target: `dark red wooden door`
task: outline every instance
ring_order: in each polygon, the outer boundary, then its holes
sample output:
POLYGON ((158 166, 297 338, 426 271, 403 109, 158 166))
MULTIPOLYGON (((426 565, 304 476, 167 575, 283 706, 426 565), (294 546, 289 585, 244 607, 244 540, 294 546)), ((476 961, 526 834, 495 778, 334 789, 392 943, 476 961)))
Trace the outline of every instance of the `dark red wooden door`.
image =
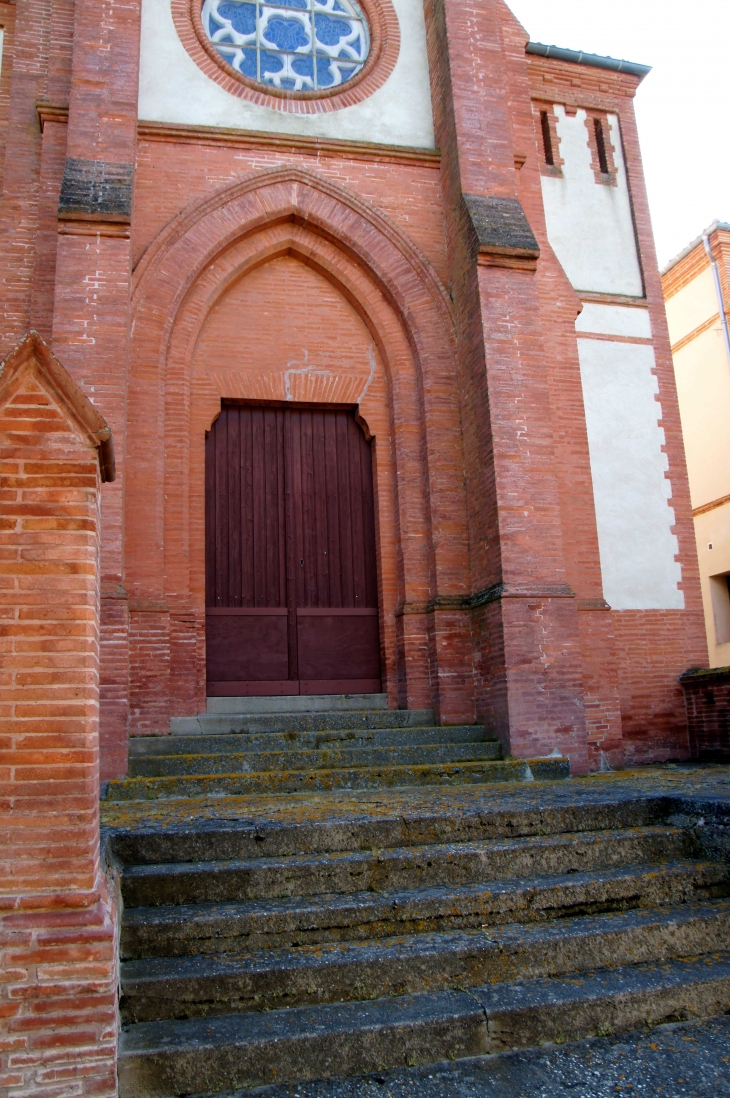
POLYGON ((351 412, 225 404, 206 441, 206 592, 207 690, 209 696, 377 692, 381 688, 371 449, 351 412))

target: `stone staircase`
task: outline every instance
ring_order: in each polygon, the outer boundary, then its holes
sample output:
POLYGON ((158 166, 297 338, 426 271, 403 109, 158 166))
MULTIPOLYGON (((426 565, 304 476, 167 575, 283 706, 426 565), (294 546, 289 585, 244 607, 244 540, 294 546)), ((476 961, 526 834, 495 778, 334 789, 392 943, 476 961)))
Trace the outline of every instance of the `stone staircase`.
MULTIPOLYGON (((691 830, 672 824, 666 797, 581 798, 571 792, 579 783, 488 784, 493 776, 525 777, 526 764, 499 760, 495 744, 477 727, 435 728, 427 715, 372 709, 366 711, 210 714, 163 740, 136 741, 132 777, 109 787, 117 821, 107 832, 107 850, 122 868, 120 1094, 122 1098, 204 1094, 451 1059, 730 1010, 730 877, 727 866, 698 857, 691 830), (123 814, 139 808, 136 826, 123 814)), ((565 760, 529 761, 531 776, 566 776, 565 760)))
MULTIPOLYGON (((333 790, 338 788, 359 789, 509 781, 529 777, 569 777, 568 759, 502 760, 499 742, 478 725, 435 727, 432 711, 388 710, 386 695, 364 695, 370 704, 363 710, 360 698, 344 699, 337 710, 319 710, 314 699, 310 711, 276 712, 276 704, 247 706, 247 713, 227 713, 213 701, 213 711, 201 717, 173 719, 171 736, 135 738, 130 743, 129 778, 109 783, 107 797, 117 800, 128 800, 333 790)), ((282 700, 252 699, 261 702, 282 700)))

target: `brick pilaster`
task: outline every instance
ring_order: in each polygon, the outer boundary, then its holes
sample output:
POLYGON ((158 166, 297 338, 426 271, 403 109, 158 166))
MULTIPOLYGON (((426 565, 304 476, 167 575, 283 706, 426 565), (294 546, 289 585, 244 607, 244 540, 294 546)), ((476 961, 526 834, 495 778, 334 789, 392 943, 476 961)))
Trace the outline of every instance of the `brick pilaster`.
POLYGON ((90 400, 102 407, 116 435, 120 471, 113 489, 104 495, 102 559, 103 597, 115 602, 102 613, 101 658, 104 740, 116 761, 104 766, 105 775, 118 774, 126 755, 128 688, 123 685, 129 657, 121 637, 119 600, 124 598, 123 511, 129 348, 129 307, 131 276, 130 231, 136 132, 140 3, 112 0, 102 6, 93 0, 76 0, 73 34, 73 63, 65 164, 58 208, 58 240, 52 344, 90 400))
MULTIPOLYGON (((516 89, 507 85, 504 24, 513 19, 501 0, 487 0, 476 7, 447 0, 434 0, 426 6, 437 141, 443 153, 442 178, 448 249, 457 320, 458 362, 466 451, 477 676, 477 709, 499 733, 507 749, 518 755, 547 753, 555 747, 570 755, 575 773, 588 766, 576 597, 567 580, 543 331, 537 275, 539 250, 519 199, 516 153, 512 126, 516 89)), ((523 109, 532 114, 528 93, 523 109)))
POLYGON ((108 427, 40 338, 33 332, 0 365, 0 488, 4 505, 0 525, 0 615, 3 621, 3 669, 0 675, 0 963, 0 1089, 18 1096, 112 1098, 116 1092, 117 995, 117 912, 114 884, 101 865, 99 838, 99 503, 101 480, 113 476, 108 427))

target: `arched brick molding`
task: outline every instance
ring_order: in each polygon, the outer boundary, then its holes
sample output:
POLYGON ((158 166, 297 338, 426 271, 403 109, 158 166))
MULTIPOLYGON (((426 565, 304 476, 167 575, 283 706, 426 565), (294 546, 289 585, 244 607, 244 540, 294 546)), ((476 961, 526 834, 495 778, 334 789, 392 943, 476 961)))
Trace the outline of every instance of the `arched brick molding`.
POLYGON ((168 714, 197 711, 203 703, 203 623, 204 619, 202 473, 204 435, 219 409, 221 397, 246 394, 227 392, 219 376, 193 366, 199 333, 211 311, 232 286, 262 265, 289 255, 320 273, 351 303, 372 336, 375 367, 372 383, 359 401, 360 413, 374 437, 382 620, 388 688, 392 704, 435 707, 444 720, 474 719, 467 616, 458 610, 439 608, 438 599, 453 607, 469 590, 459 408, 453 390, 453 354, 449 300, 430 266, 410 240, 367 203, 310 172, 286 168, 250 176, 181 212, 162 232, 143 256, 135 273, 131 383, 129 395, 130 462, 127 483, 127 584, 132 619, 132 667, 137 644, 147 663, 154 648, 159 682, 147 676, 131 712, 134 731, 166 731, 168 714))

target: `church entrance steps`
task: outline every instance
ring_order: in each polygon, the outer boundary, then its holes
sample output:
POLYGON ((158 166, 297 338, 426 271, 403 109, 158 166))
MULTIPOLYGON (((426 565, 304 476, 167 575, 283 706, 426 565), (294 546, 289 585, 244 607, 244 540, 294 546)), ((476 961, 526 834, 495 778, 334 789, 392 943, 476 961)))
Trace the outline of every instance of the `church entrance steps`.
POLYGON ((578 972, 565 977, 385 999, 179 1021, 143 1023, 125 1030, 121 1038, 119 1076, 121 1098, 215 1091, 383 1070, 386 1065, 431 1063, 607 1033, 626 1031, 679 1018, 704 1017, 725 1013, 730 1002, 730 955, 722 953, 706 959, 630 965, 587 974, 578 972))
POLYGON ((638 961, 657 962, 720 951, 730 942, 730 901, 718 901, 572 918, 537 924, 512 923, 502 926, 439 933, 427 932, 373 940, 181 957, 146 958, 123 962, 121 1011, 123 1023, 198 1017, 234 1012, 270 1010, 290 1006, 372 999, 564 974, 638 961))
POLYGON ((512 840, 494 840, 342 852, 303 854, 210 862, 143 864, 126 866, 122 880, 122 894, 128 919, 133 919, 130 908, 156 909, 177 920, 177 907, 164 908, 156 905, 186 905, 186 917, 192 918, 188 905, 225 904, 237 901, 325 895, 332 902, 334 894, 368 896, 370 904, 379 896, 397 895, 399 890, 460 886, 474 882, 488 882, 494 899, 500 882, 513 881, 512 887, 529 886, 513 879, 537 874, 580 878, 581 872, 686 859, 691 851, 686 833, 678 828, 640 827, 631 829, 530 837, 512 840))
POLYGON ((730 868, 712 853, 728 809, 683 790, 669 771, 644 781, 618 778, 321 793, 103 802, 107 851, 122 868, 120 1093, 123 1098, 221 1092, 470 1056, 730 1010, 730 868))
POLYGON ((390 787, 422 786, 427 787, 457 785, 468 783, 511 782, 524 780, 530 776, 545 780, 569 777, 568 759, 539 759, 535 760, 479 761, 461 761, 457 763, 435 763, 431 765, 412 765, 356 766, 341 769, 283 770, 189 777, 130 778, 109 782, 107 796, 112 799, 129 800, 168 798, 186 798, 256 794, 279 794, 312 791, 321 792, 340 789, 357 790, 378 790, 390 787))
POLYGON ((500 747, 498 742, 468 740, 462 743, 449 738, 446 743, 424 742, 414 737, 415 743, 394 745, 362 744, 335 741, 327 746, 274 744, 271 748, 260 743, 239 752, 232 751, 188 754, 178 752, 169 756, 153 755, 130 759, 130 772, 137 777, 162 777, 228 774, 253 770, 279 773, 291 770, 349 770, 362 767, 391 768, 473 761, 500 758, 500 747))
POLYGON ((517 920, 535 922, 599 911, 682 903, 725 891, 729 877, 723 866, 680 862, 661 865, 635 866, 521 880, 508 880, 451 887, 438 886, 336 895, 292 896, 237 902, 134 908, 125 912, 121 943, 122 957, 180 957, 321 944, 497 926, 517 920))
MULTIPOLYGON (((232 734, 245 734, 253 732, 287 732, 326 731, 330 729, 393 729, 415 727, 421 728, 435 725, 433 710, 345 710, 329 710, 297 713, 281 712, 208 713, 193 717, 171 718, 170 727, 173 736, 190 736, 232 734)), ((139 737, 141 742, 160 737, 139 737)))
POLYGON ((502 760, 500 742, 480 725, 445 727, 434 726, 431 711, 420 714, 423 724, 414 723, 416 714, 408 711, 332 711, 324 713, 199 716, 194 734, 181 728, 175 736, 149 737, 132 742, 128 779, 110 781, 105 795, 112 800, 134 800, 289 793, 343 789, 376 789, 397 787, 452 785, 570 776, 568 759, 502 760), (209 723, 216 722, 217 734, 213 734, 209 723))
MULTIPOLYGON (((244 752, 279 751, 287 749, 308 750, 325 748, 400 747, 410 747, 415 732, 411 728, 330 728, 319 730, 301 729, 281 731, 217 735, 136 737, 130 741, 130 768, 139 765, 139 759, 152 756, 237 754, 244 752)), ((420 727, 417 732, 419 744, 478 744, 495 741, 486 739, 484 727, 472 725, 420 727)))
POLYGON ((207 697, 207 714, 259 715, 264 714, 331 712, 366 711, 388 710, 388 696, 384 693, 371 694, 317 695, 296 695, 256 697, 207 697))

